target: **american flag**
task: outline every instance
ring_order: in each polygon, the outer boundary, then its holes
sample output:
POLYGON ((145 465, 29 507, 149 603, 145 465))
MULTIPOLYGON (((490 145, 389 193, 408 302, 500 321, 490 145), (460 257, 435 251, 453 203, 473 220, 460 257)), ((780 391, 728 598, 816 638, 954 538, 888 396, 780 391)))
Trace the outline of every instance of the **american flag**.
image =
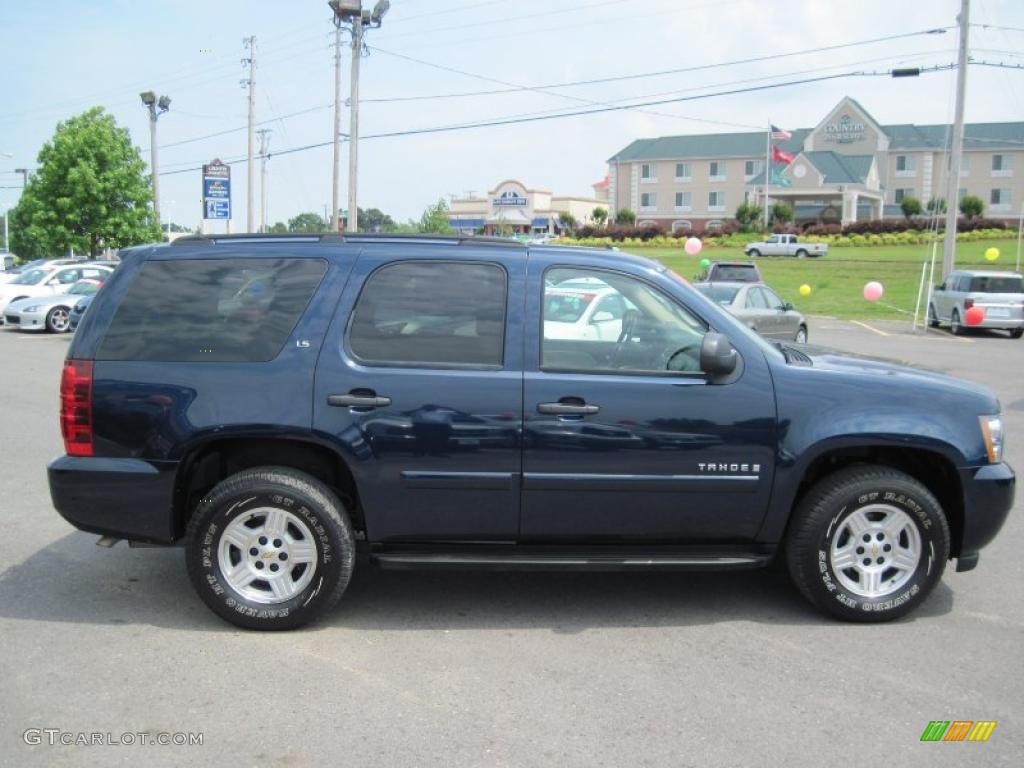
POLYGON ((791 132, 782 129, 772 124, 770 127, 770 138, 773 140, 779 140, 783 141, 791 139, 792 135, 791 132))

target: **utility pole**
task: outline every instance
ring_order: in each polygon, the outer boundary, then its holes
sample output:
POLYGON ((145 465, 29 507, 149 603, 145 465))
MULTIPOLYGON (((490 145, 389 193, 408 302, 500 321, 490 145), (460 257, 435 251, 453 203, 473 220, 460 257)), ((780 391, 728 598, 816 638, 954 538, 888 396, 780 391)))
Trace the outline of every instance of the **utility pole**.
POLYGON ((261 194, 260 215, 260 222, 259 231, 264 234, 267 230, 266 218, 267 198, 266 167, 268 156, 270 129, 262 129, 257 132, 260 142, 259 153, 261 161, 260 166, 260 190, 261 194))
POLYGON ((249 53, 248 58, 242 59, 242 63, 248 65, 249 69, 248 79, 240 82, 248 87, 248 128, 247 169, 247 203, 246 232, 254 232, 254 193, 255 189, 254 178, 254 145, 255 107, 255 81, 254 76, 256 65, 256 39, 254 35, 242 40, 249 53))
POLYGON ((959 206, 959 185, 964 127, 964 117, 968 52, 969 10, 970 0, 961 0, 961 9, 958 17, 959 27, 959 44, 956 89, 955 119, 953 127, 951 143, 951 153, 948 172, 946 200, 947 204, 942 274, 943 279, 954 269, 958 210, 959 206))
POLYGON ((16 168, 14 172, 21 174, 23 178, 23 189, 27 187, 27 177, 30 169, 24 168, 16 168))
MULTIPOLYGON (((330 0, 328 4, 334 12, 334 22, 337 28, 344 24, 350 24, 351 43, 352 47, 350 110, 350 135, 348 195, 347 208, 347 231, 352 232, 358 231, 358 203, 357 199, 358 177, 358 144, 359 128, 358 124, 359 102, 359 65, 363 52, 363 38, 366 27, 380 28, 383 17, 391 5, 389 0, 378 0, 372 11, 363 10, 361 0, 330 0)), ((335 148, 339 145, 339 127, 336 116, 335 137, 335 148)))
POLYGON ((140 98, 144 106, 148 109, 150 121, 151 145, 151 169, 153 193, 153 206, 154 214, 158 228, 162 221, 160 211, 158 148, 157 137, 157 123, 159 116, 168 111, 171 99, 165 95, 158 97, 152 90, 140 93, 140 98))
POLYGON ((342 42, 341 37, 342 32, 341 19, 336 15, 334 19, 335 27, 335 84, 334 107, 333 156, 332 201, 332 214, 329 220, 333 231, 339 231, 340 181, 341 106, 341 46, 342 42))

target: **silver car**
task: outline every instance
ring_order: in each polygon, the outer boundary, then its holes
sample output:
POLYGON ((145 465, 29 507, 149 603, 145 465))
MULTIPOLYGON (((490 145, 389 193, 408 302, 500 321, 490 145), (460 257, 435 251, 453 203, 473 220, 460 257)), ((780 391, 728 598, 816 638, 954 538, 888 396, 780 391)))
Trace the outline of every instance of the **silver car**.
POLYGON ((773 290, 763 283, 725 282, 704 282, 693 285, 713 301, 721 305, 765 338, 806 343, 808 339, 808 328, 806 318, 790 304, 782 300, 773 290))
POLYGON ((82 298, 94 295, 104 283, 101 279, 87 278, 78 281, 65 293, 25 298, 9 303, 2 313, 5 325, 9 328, 31 331, 47 331, 55 333, 63 333, 71 330, 70 323, 71 308, 82 298))
POLYGON ((965 328, 967 311, 973 307, 979 307, 984 310, 984 319, 971 327, 1007 330, 1012 338, 1020 338, 1024 333, 1024 277, 1019 273, 1006 271, 957 270, 950 273, 944 282, 934 289, 928 311, 929 323, 933 328, 947 322, 953 334, 962 334, 965 328))

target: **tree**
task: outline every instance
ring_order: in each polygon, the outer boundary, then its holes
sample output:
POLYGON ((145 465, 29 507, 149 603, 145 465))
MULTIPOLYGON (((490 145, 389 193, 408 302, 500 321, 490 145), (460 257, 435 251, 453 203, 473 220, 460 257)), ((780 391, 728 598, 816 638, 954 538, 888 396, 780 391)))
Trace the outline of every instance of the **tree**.
POLYGON ((420 233, 441 234, 449 234, 454 231, 450 225, 448 214, 449 210, 448 203, 441 197, 436 203, 427 207, 424 211, 421 217, 418 228, 420 233))
POLYGON ((617 225, 628 226, 634 225, 636 220, 636 213, 629 209, 619 209, 615 215, 615 222, 617 225))
POLYGON ((744 202, 738 206, 735 213, 735 217, 740 226, 741 232, 752 232, 757 230, 762 219, 763 215, 763 209, 753 203, 748 203, 744 202))
POLYGON ((921 203, 917 198, 910 196, 906 196, 900 201, 900 206, 904 216, 908 219, 921 214, 923 209, 921 203))
POLYGON ((305 212, 299 214, 288 221, 288 232, 295 233, 319 233, 329 231, 329 226, 320 215, 314 212, 305 212))
POLYGON ((926 204, 925 208, 928 213, 932 215, 941 215, 946 213, 947 209, 947 204, 945 199, 940 197, 932 197, 926 204))
POLYGON ((593 209, 591 216, 596 225, 600 227, 603 227, 607 221, 608 217, 608 210, 599 206, 593 209))
POLYGON ((288 227, 285 223, 281 222, 276 222, 268 228, 268 233, 279 234, 283 234, 288 232, 288 227))
POLYGON ((24 257, 61 255, 72 250, 97 255, 104 249, 162 240, 159 224, 153 217, 151 184, 138 148, 132 145, 129 133, 100 107, 95 107, 58 125, 53 137, 42 148, 37 157, 38 169, 29 179, 11 219, 19 224, 12 232, 12 249, 24 257))
POLYGON ((772 220, 780 224, 786 224, 793 220, 794 212, 792 206, 784 202, 780 202, 773 205, 771 211, 772 220))
POLYGON ((358 216, 358 227, 360 232, 392 232, 396 230, 397 226, 394 220, 388 215, 376 208, 372 208, 367 210, 359 209, 358 216))
POLYGON ((577 223, 576 219, 572 215, 572 214, 566 211, 559 212, 558 221, 560 230, 571 232, 575 230, 577 223))
POLYGON ((969 219, 982 216, 984 210, 984 203, 982 199, 973 195, 967 195, 959 202, 959 209, 961 213, 969 219))

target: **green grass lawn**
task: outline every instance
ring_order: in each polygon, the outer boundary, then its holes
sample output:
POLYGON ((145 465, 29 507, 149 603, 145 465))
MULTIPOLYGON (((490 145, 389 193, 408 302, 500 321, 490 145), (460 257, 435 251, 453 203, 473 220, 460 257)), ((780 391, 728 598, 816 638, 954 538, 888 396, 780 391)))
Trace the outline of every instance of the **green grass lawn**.
MULTIPOLYGON (((831 247, 826 257, 802 259, 762 257, 756 260, 767 282, 786 300, 792 302, 801 312, 851 319, 910 319, 914 311, 922 265, 931 255, 931 245, 851 247, 831 247), (862 294, 863 286, 869 281, 879 281, 885 288, 884 296, 877 304, 866 301, 862 294), (809 297, 801 297, 797 289, 805 282, 813 289, 809 297)), ((751 261, 740 248, 718 247, 708 248, 696 257, 687 256, 681 248, 651 247, 630 247, 622 249, 661 261, 684 277, 691 279, 700 273, 699 261, 703 258, 718 261, 751 261)), ((1016 239, 957 243, 956 264, 957 268, 1013 269, 1016 256, 1016 239), (990 247, 997 247, 1002 252, 996 263, 985 261, 984 252, 990 247)), ((935 282, 940 282, 942 247, 938 245, 935 282)))

